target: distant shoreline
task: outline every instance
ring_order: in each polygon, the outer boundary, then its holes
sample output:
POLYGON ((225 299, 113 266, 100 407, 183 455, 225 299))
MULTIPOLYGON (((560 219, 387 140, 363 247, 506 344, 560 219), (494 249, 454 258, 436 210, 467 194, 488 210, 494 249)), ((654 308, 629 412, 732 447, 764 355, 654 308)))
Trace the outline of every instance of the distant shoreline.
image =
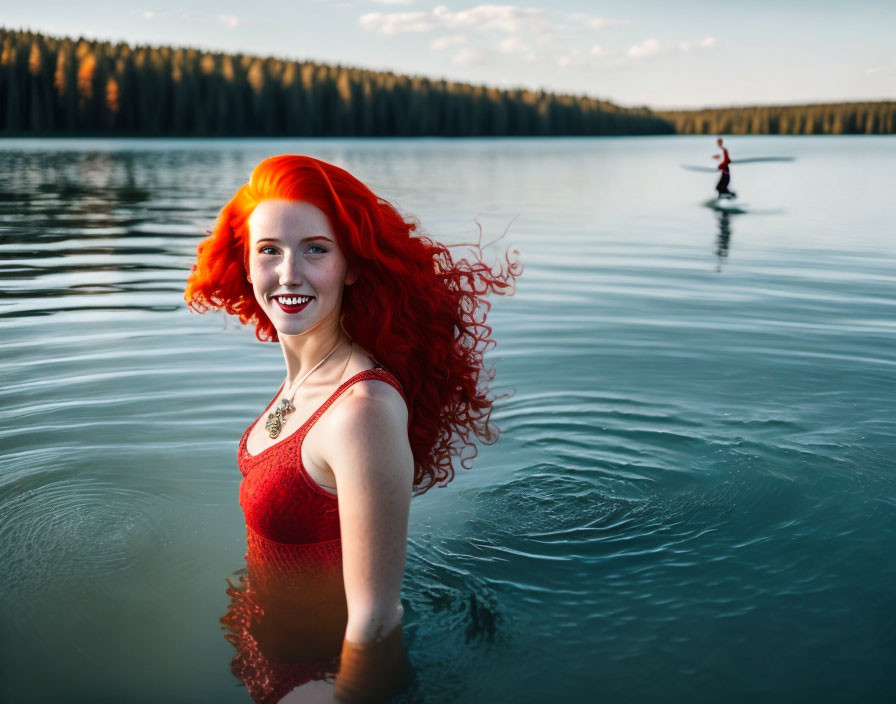
POLYGON ((866 134, 862 133, 829 135, 821 134, 744 134, 715 132, 704 134, 677 134, 597 135, 559 135, 511 136, 489 135, 449 136, 430 135, 422 136, 294 136, 287 135, 267 136, 250 135, 230 136, 210 136, 91 134, 45 134, 41 135, 30 133, 16 134, 0 133, 0 146, 5 142, 23 141, 46 142, 84 141, 95 140, 99 141, 186 142, 202 142, 259 141, 282 142, 288 141, 305 142, 395 141, 436 142, 491 141, 495 140, 510 141, 547 140, 555 141, 632 139, 711 138, 718 136, 729 138, 789 138, 847 137, 852 138, 895 137, 891 134, 866 134))
POLYGON ((0 28, 0 137, 243 138, 378 137, 409 138, 632 136, 684 134, 896 134, 896 100, 785 106, 759 106, 666 111, 624 106, 593 97, 520 89, 506 89, 318 63, 163 46, 131 45, 0 28))
POLYGON ((896 134, 896 101, 877 101, 873 102, 846 102, 804 105, 776 106, 756 106, 670 111, 656 111, 657 115, 669 120, 674 126, 676 134, 737 134, 802 135, 865 134, 896 134))

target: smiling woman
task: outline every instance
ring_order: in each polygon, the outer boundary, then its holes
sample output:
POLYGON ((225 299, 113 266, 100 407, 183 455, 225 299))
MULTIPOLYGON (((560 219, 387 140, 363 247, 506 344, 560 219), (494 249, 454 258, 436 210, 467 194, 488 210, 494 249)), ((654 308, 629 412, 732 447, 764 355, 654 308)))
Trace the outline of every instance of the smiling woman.
POLYGON ((347 276, 347 264, 325 213, 310 202, 270 199, 262 202, 253 210, 248 222, 250 233, 249 282, 253 284, 255 298, 281 335, 297 334, 309 328, 309 322, 318 323, 323 311, 337 317, 341 308, 343 287, 355 283, 356 275, 347 276), (309 309, 305 316, 298 316, 305 308, 309 309))
POLYGON ((247 522, 247 570, 239 586, 230 585, 231 605, 222 621, 237 651, 230 668, 246 685, 255 702, 313 701, 379 702, 406 687, 414 674, 403 645, 400 591, 405 563, 410 499, 437 484, 444 486, 455 476, 451 460, 472 444, 470 433, 489 445, 499 437, 489 418, 492 406, 482 354, 493 341, 485 321, 489 292, 510 295, 523 267, 506 253, 506 265, 494 269, 478 259, 454 261, 448 248, 417 232, 418 226, 344 170, 308 156, 284 155, 265 159, 223 209, 210 236, 200 244, 184 297, 193 310, 223 309, 255 327, 257 338, 281 342, 287 377, 263 414, 247 428, 239 444, 240 500, 247 522))

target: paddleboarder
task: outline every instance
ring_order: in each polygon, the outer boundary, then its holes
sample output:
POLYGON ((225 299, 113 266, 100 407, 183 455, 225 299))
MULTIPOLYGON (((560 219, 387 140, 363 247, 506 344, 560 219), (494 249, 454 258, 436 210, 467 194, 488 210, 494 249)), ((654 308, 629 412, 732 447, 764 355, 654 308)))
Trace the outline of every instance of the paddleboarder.
POLYGON ((722 171, 721 176, 716 187, 718 194, 718 198, 736 198, 736 193, 728 189, 730 178, 730 173, 729 166, 731 162, 728 151, 723 145, 723 140, 721 137, 717 139, 717 144, 722 153, 713 155, 713 159, 721 160, 717 168, 722 171))

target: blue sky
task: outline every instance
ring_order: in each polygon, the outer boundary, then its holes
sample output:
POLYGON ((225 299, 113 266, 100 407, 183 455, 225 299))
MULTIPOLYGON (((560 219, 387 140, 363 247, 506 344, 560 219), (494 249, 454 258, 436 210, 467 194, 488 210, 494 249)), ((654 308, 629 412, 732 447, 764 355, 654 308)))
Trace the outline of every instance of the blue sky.
POLYGON ((331 0, 182 2, 151 0, 133 2, 49 0, 31 3, 0 0, 0 22, 4 27, 137 43, 164 44, 320 61, 505 87, 542 88, 609 99, 624 105, 667 107, 876 99, 896 99, 896 52, 892 49, 896 28, 896 1, 749 0, 741 3, 695 0, 671 2, 594 2, 563 0, 506 4, 412 0, 331 0))

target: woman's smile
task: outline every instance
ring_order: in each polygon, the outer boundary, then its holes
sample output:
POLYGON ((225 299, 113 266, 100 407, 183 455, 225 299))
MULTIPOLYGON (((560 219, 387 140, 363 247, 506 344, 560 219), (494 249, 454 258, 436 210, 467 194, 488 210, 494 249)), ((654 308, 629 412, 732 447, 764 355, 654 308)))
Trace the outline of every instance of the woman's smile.
POLYGON ((297 313, 305 309, 309 303, 313 300, 313 297, 307 296, 274 296, 274 300, 284 312, 292 314, 297 313))

